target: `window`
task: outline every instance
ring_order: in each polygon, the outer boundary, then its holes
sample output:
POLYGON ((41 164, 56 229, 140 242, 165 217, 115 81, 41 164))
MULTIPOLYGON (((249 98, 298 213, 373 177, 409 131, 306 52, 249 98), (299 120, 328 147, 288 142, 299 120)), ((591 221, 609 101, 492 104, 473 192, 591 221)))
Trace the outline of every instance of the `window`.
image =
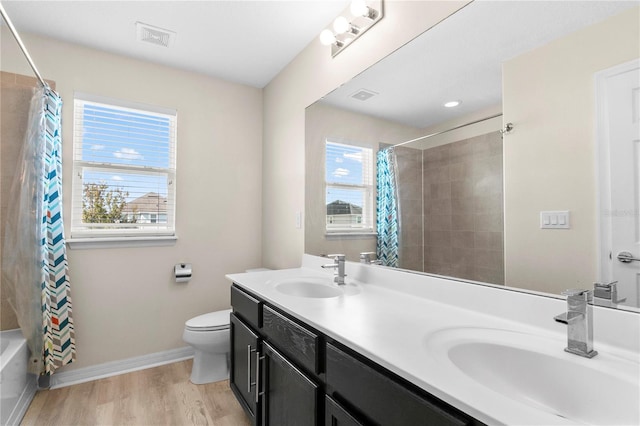
POLYGON ((373 150, 368 147, 359 146, 354 143, 342 143, 335 140, 326 139, 326 172, 325 176, 326 188, 326 231, 329 233, 374 232, 373 199, 373 150))
POLYGON ((74 125, 72 217, 71 238, 96 237, 175 236, 176 115, 176 111, 154 107, 136 105, 83 94, 76 94, 74 105, 74 125))

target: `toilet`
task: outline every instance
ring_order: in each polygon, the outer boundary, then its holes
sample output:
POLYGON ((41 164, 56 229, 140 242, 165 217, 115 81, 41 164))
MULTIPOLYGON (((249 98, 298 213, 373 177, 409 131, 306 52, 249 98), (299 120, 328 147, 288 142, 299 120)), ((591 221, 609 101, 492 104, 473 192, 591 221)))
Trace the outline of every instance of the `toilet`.
POLYGON ((198 316, 186 321, 182 339, 195 349, 194 357, 190 381, 195 384, 204 384, 228 379, 229 373, 230 329, 230 318, 231 308, 198 316))

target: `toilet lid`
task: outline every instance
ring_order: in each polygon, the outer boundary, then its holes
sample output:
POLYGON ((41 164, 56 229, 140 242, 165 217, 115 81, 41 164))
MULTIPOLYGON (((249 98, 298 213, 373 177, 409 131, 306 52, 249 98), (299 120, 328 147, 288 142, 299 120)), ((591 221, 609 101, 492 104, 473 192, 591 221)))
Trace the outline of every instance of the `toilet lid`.
POLYGON ((229 328, 231 308, 226 310, 218 311, 205 314, 192 318, 185 323, 186 328, 190 330, 201 331, 208 331, 228 329, 229 328))

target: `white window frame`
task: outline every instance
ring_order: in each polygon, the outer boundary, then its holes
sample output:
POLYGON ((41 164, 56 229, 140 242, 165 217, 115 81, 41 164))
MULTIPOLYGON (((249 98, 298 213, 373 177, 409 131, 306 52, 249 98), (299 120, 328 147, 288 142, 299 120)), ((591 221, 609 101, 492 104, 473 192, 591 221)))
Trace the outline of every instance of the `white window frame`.
POLYGON ((340 138, 330 137, 325 140, 324 155, 324 168, 325 172, 324 187, 324 195, 325 201, 323 206, 325 219, 325 234, 332 235, 375 234, 376 223, 375 210, 375 190, 374 183, 376 170, 375 169, 374 150, 371 145, 340 138), (363 149, 363 167, 369 167, 368 176, 363 172, 363 178, 364 182, 361 184, 348 184, 332 181, 326 173, 327 165, 327 144, 347 146, 351 148, 358 148, 363 149), (335 226, 329 227, 329 217, 326 213, 326 208, 328 201, 326 196, 329 188, 353 190, 363 191, 363 195, 362 218, 360 223, 355 223, 342 227, 335 226))
POLYGON ((164 168, 103 162, 97 163, 82 160, 82 125, 74 118, 73 169, 72 194, 71 230, 70 244, 77 243, 82 244, 87 242, 91 245, 96 242, 142 241, 143 245, 156 245, 144 243, 155 240, 165 240, 172 241, 176 239, 175 220, 177 136, 177 114, 176 110, 77 92, 74 95, 74 116, 78 113, 77 106, 81 104, 98 104, 111 108, 167 118, 171 121, 171 127, 169 153, 169 167, 164 168), (127 174, 166 176, 167 182, 167 224, 159 227, 157 223, 115 224, 107 224, 91 225, 82 223, 83 182, 82 178, 85 171, 94 172, 120 172, 127 174))

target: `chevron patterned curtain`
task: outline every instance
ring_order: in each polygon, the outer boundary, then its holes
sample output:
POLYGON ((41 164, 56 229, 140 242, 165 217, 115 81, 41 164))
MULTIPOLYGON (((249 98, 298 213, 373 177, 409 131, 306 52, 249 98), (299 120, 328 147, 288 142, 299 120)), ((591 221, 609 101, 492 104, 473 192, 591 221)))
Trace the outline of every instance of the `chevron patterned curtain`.
POLYGON ((395 154, 393 148, 388 148, 377 152, 377 231, 378 235, 377 244, 377 258, 386 266, 398 267, 399 261, 399 237, 398 204, 395 163, 395 154))
POLYGON ((50 375, 58 368, 73 361, 75 357, 75 340, 71 306, 70 288, 63 222, 61 198, 62 187, 61 176, 61 115, 62 101, 58 94, 48 88, 35 89, 29 109, 28 125, 22 145, 20 159, 12 185, 5 220, 2 256, 2 274, 3 290, 7 290, 7 298, 15 313, 22 333, 26 339, 31 353, 28 371, 40 375, 50 375))
POLYGON ((44 130, 45 145, 43 183, 44 187, 44 203, 42 211, 41 233, 42 295, 43 355, 44 373, 50 375, 58 368, 75 360, 75 340, 70 291, 70 284, 63 223, 61 196, 62 192, 61 129, 61 120, 62 100, 56 92, 46 88, 44 95, 44 130))

